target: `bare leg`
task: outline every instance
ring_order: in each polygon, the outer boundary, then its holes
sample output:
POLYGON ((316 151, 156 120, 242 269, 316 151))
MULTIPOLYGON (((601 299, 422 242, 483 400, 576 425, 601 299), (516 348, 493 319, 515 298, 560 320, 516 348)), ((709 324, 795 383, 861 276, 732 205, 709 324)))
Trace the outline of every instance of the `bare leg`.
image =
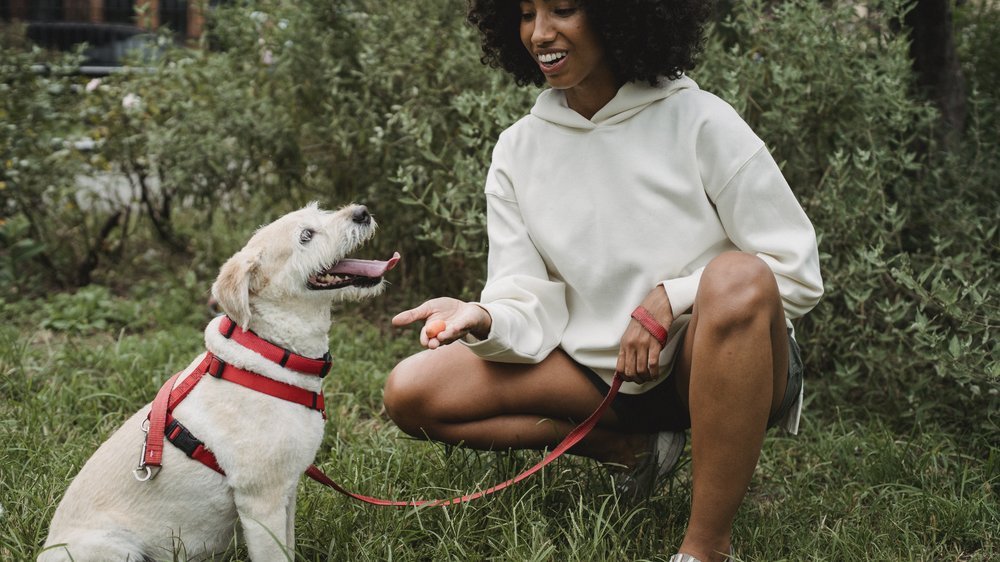
MULTIPOLYGON (((759 457, 769 414, 780 406, 787 380, 787 336, 783 310, 773 272, 756 256, 733 252, 717 257, 704 271, 683 348, 671 376, 683 403, 691 414, 693 489, 691 517, 681 550, 706 562, 723 559, 729 548, 732 522, 743 499, 759 457)), ((385 389, 385 404, 390 417, 409 435, 482 449, 551 447, 598 406, 602 396, 560 350, 537 365, 517 365, 486 362, 455 343, 436 350, 423 352, 401 362, 391 373, 385 389)), ((624 431, 613 411, 609 411, 592 433, 572 451, 602 461, 631 466, 647 442, 647 434, 624 431)))
MULTIPOLYGON (((484 361, 460 344, 452 344, 435 350, 425 351, 404 360, 393 370, 386 384, 384 402, 388 413, 401 429, 412 436, 481 449, 540 449, 556 445, 569 431, 593 412, 603 397, 563 352, 557 350, 538 365, 506 364, 484 361)), ((571 452, 601 461, 631 465, 645 438, 642 434, 622 432, 613 411, 608 411, 598 426, 571 452)))
POLYGON ((760 259, 748 254, 728 253, 711 262, 702 277, 683 351, 673 374, 682 400, 687 400, 691 418, 693 492, 691 513, 685 538, 679 550, 705 562, 724 560, 730 546, 732 523, 745 495, 760 454, 769 414, 780 406, 787 382, 788 344, 784 314, 773 273, 760 259))

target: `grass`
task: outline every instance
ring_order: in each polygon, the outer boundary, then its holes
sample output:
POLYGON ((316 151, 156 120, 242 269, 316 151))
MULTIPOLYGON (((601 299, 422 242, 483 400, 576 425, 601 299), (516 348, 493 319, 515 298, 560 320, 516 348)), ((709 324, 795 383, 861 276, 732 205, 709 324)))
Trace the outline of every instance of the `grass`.
MULTIPOLYGON (((809 383, 811 399, 800 437, 771 433, 734 531, 740 560, 932 560, 983 561, 995 559, 1000 543, 1000 455, 995 436, 970 436, 937 427, 915 426, 904 431, 878 416, 878 404, 860 404, 848 411, 824 407, 824 394, 837 392, 836 383, 809 383)), ((179 285, 166 284, 154 295, 124 299, 96 289, 79 296, 0 304, 0 560, 32 560, 38 553, 54 510, 69 482, 99 443, 201 349, 201 330, 210 315, 198 305, 204 294, 190 278, 179 285)), ((690 473, 684 468, 667 488, 642 505, 630 508, 618 500, 603 468, 585 459, 564 457, 536 476, 493 497, 458 507, 410 509, 366 507, 305 479, 300 483, 295 560, 667 560, 683 536, 690 497, 690 473)), ((381 406, 381 386, 392 364, 416 350, 415 332, 388 329, 387 303, 338 315, 351 319, 335 325, 330 336, 335 365, 326 383, 329 417, 325 441, 315 461, 332 477, 352 490, 386 498, 437 498, 485 487, 509 477, 540 459, 538 452, 493 453, 464 450, 405 438, 386 417, 381 406)), ((245 559, 245 551, 237 548, 235 559, 245 559)))

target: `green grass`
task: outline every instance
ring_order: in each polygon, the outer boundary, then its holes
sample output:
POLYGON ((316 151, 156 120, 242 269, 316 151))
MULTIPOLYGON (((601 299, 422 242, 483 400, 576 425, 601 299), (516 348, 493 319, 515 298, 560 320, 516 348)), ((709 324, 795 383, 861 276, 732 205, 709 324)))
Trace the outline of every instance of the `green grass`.
MULTIPOLYGON (((878 415, 878 404, 859 404, 849 411, 824 408, 824 395, 839 391, 835 382, 809 383, 811 399, 800 436, 770 435, 746 501, 738 517, 734 536, 740 560, 931 560, 984 561, 994 559, 1000 546, 999 453, 995 435, 965 435, 937 427, 915 426, 904 431, 878 415)), ((210 316, 199 304, 204 297, 188 279, 186 287, 163 286, 161 299, 127 300, 105 293, 0 305, 0 560, 31 560, 37 554, 60 496, 91 452, 135 409, 152 398, 162 381, 184 365, 202 348, 201 329, 210 316)), ((667 560, 683 536, 690 497, 690 473, 685 469, 661 492, 639 507, 629 507, 617 500, 605 469, 587 459, 563 458, 522 484, 471 504, 447 508, 402 509, 372 507, 357 503, 304 479, 299 491, 297 560, 667 560)), ((325 440, 316 460, 331 477, 357 492, 392 498, 438 498, 485 487, 510 477, 538 460, 538 452, 486 453, 406 439, 381 410, 381 386, 391 366, 416 349, 415 332, 388 329, 389 304, 375 304, 358 311, 346 307, 330 335, 335 366, 326 383, 329 417, 325 440)))

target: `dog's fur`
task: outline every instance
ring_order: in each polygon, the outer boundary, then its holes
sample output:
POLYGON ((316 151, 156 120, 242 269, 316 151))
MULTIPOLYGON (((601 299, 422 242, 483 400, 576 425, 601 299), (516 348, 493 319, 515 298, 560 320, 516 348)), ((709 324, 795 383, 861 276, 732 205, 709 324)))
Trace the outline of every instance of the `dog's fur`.
MULTIPOLYGON (((150 411, 149 403, 137 412, 98 449, 71 484, 56 511, 39 561, 130 561, 171 558, 178 552, 189 560, 204 559, 228 549, 240 527, 251 558, 256 561, 285 560, 294 550, 294 522, 297 481, 314 457, 323 437, 324 422, 319 412, 221 380, 206 376, 174 411, 177 418, 214 453, 227 475, 220 475, 165 441, 162 468, 153 480, 139 483, 133 476, 142 443, 141 425, 150 411)), ((383 283, 370 287, 351 286, 332 290, 308 290, 308 277, 343 258, 374 235, 375 223, 354 221, 358 206, 348 206, 336 212, 322 211, 314 203, 261 228, 243 249, 225 263, 211 291, 224 311, 241 327, 252 330, 265 339, 306 357, 321 357, 327 350, 333 300, 357 300, 380 293, 383 283), (316 232, 305 244, 299 239, 304 228, 316 232)), ((316 392, 321 391, 321 379, 282 368, 219 334, 217 317, 205 330, 206 348, 229 364, 316 392)), ((183 378, 202 360, 202 354, 185 369, 183 378)))

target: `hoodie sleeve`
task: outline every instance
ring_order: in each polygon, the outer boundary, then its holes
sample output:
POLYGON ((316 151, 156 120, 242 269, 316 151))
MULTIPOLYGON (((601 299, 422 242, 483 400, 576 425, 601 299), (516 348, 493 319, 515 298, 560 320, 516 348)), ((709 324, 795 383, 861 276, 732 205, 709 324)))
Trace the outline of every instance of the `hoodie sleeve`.
POLYGON ((486 180, 487 216, 487 229, 489 244, 487 281, 479 303, 490 313, 492 320, 491 332, 485 340, 468 339, 463 342, 476 354, 486 359, 514 363, 536 363, 542 360, 558 345, 568 320, 564 283, 550 280, 545 264, 532 242, 521 215, 507 166, 503 163, 502 137, 493 153, 493 161, 486 180))
MULTIPOLYGON (((753 253, 763 260, 775 274, 787 319, 801 317, 816 305, 823 293, 816 236, 812 225, 799 204, 776 163, 762 142, 731 106, 712 96, 713 104, 697 131, 696 152, 704 188, 713 203, 728 237, 741 251, 753 253)), ((692 275, 663 283, 674 309, 692 305, 702 270, 697 270, 692 275), (674 303, 675 293, 680 302, 674 303)))

